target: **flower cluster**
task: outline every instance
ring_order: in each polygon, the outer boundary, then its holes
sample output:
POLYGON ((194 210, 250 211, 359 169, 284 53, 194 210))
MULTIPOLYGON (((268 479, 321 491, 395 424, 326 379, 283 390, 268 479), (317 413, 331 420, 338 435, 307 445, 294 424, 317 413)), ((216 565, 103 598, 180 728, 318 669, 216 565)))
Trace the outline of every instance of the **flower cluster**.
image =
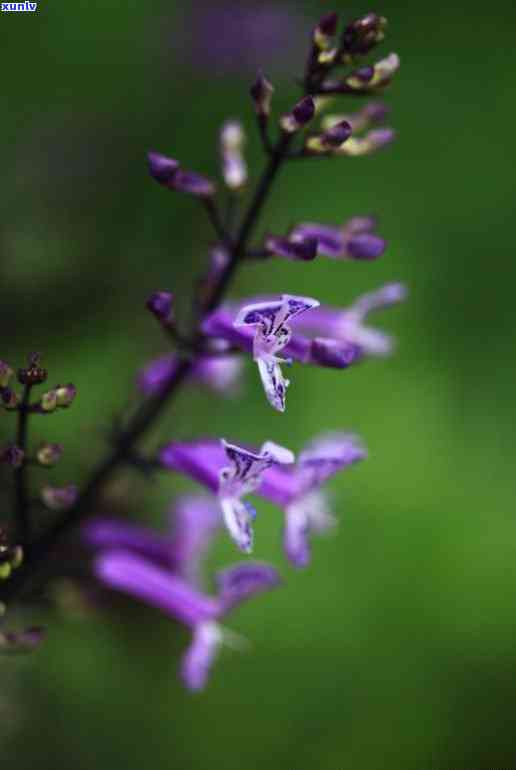
MULTIPOLYGON (((0 398, 5 408, 19 414, 17 440, 2 449, 0 459, 12 467, 15 480, 15 503, 20 547, 6 546, 0 557, 0 577, 9 577, 27 547, 29 572, 34 559, 78 521, 95 513, 91 505, 96 493, 114 471, 125 465, 155 473, 180 474, 203 487, 210 494, 182 497, 172 506, 170 531, 160 534, 142 526, 111 518, 90 518, 82 528, 83 539, 93 550, 93 572, 103 585, 151 605, 190 628, 192 639, 181 664, 181 676, 188 689, 203 688, 215 656, 222 643, 234 644, 237 638, 220 624, 233 608, 245 600, 281 584, 278 571, 267 563, 248 561, 226 568, 217 575, 215 592, 207 593, 202 586, 201 561, 214 536, 224 528, 241 553, 252 554, 257 511, 249 497, 267 501, 281 511, 283 522, 283 550, 289 563, 299 569, 310 564, 312 536, 335 527, 335 520, 325 487, 330 478, 367 457, 362 441, 352 433, 333 429, 315 437, 298 454, 267 439, 260 447, 215 437, 168 441, 151 456, 143 456, 136 445, 183 383, 199 383, 227 396, 235 393, 248 358, 256 364, 267 402, 277 412, 284 413, 289 382, 284 369, 298 364, 345 369, 371 357, 389 355, 394 345, 391 337, 368 323, 369 314, 404 300, 405 288, 393 282, 360 297, 347 307, 331 307, 320 298, 287 293, 225 301, 225 294, 238 267, 249 261, 283 259, 306 262, 321 259, 367 262, 381 258, 387 245, 372 216, 354 216, 343 223, 299 222, 284 234, 267 233, 253 244, 255 228, 279 168, 291 160, 366 155, 392 142, 394 131, 382 125, 388 108, 374 99, 355 111, 326 112, 338 96, 366 97, 386 88, 400 65, 396 53, 368 64, 364 60, 385 35, 386 19, 371 13, 347 23, 339 37, 337 15, 329 12, 314 28, 299 100, 288 111, 274 117, 274 85, 260 72, 250 90, 267 164, 242 213, 251 178, 245 156, 246 137, 241 123, 233 118, 224 122, 219 135, 218 152, 227 208, 223 214, 217 194, 219 184, 160 152, 148 152, 149 175, 162 187, 197 198, 207 214, 216 236, 188 321, 179 316, 173 292, 161 288, 149 297, 145 306, 158 323, 170 347, 162 355, 146 363, 137 374, 137 385, 144 397, 138 409, 115 429, 109 456, 94 470, 82 493, 73 485, 42 488, 41 501, 56 516, 49 531, 34 539, 30 526, 30 505, 26 477, 28 464, 53 467, 62 455, 62 446, 46 442, 30 454, 27 438, 27 418, 32 414, 47 414, 70 405, 76 396, 74 385, 55 386, 33 403, 30 390, 48 377, 35 354, 17 376, 24 389, 21 396, 8 386, 14 371, 0 361, 0 398)), ((19 635, 0 635, 0 643, 30 647, 40 639, 39 630, 31 629, 19 635)))

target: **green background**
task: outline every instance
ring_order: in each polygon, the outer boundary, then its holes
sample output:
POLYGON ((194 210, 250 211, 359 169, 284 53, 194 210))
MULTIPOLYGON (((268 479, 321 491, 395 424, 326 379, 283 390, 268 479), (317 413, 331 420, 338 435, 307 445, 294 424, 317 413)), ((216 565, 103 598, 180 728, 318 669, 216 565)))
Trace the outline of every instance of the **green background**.
MULTIPOLYGON (((354 214, 377 213, 390 247, 377 263, 258 264, 241 271, 234 295, 264 292, 309 293, 324 302, 345 305, 360 293, 394 279, 408 283, 408 303, 375 319, 400 339, 395 357, 342 371, 294 367, 286 416, 268 408, 250 362, 239 399, 229 401, 189 387, 170 409, 148 441, 151 448, 167 438, 211 434, 255 443, 270 438, 297 450, 320 430, 349 428, 362 434, 371 458, 333 482, 340 526, 336 536, 317 540, 311 568, 298 574, 285 563, 279 545, 282 516, 271 506, 260 504, 255 555, 280 567, 285 587, 240 609, 228 624, 253 642, 248 653, 223 652, 205 694, 183 692, 177 680, 178 656, 189 640, 186 631, 149 610, 130 604, 101 614, 80 607, 70 585, 53 589, 60 601, 48 617, 48 641, 35 655, 1 660, 0 717, 1 755, 6 767, 78 770, 132 768, 327 770, 395 768, 439 770, 516 767, 516 584, 514 330, 516 323, 514 243, 514 4, 502 0, 495 4, 402 3, 385 0, 375 9, 389 17, 390 35, 384 52, 399 51, 402 71, 386 95, 400 140, 389 150, 370 158, 296 164, 284 169, 261 226, 280 233, 297 220, 339 222, 354 214)), ((226 116, 242 117, 249 129, 249 159, 255 178, 263 162, 246 93, 252 72, 239 64, 232 74, 194 55, 206 9, 187 3, 41 2, 38 14, 0 15, 3 99, 0 108, 0 261, 2 358, 18 366, 28 350, 42 350, 53 381, 73 381, 80 392, 72 409, 33 424, 33 439, 63 440, 66 455, 52 480, 80 481, 103 452, 112 415, 134 401, 134 372, 145 358, 165 350, 163 337, 141 307, 149 291, 168 287, 187 298, 212 237, 199 205, 158 188, 147 176, 144 153, 151 147, 181 158, 185 165, 215 175, 217 129, 226 116)), ((162 525, 173 494, 188 486, 166 476, 153 485, 127 473, 109 487, 102 511, 130 513, 162 525)), ((272 55, 277 109, 286 109, 296 96, 293 80, 303 59, 304 31, 329 5, 309 2, 292 6, 293 24, 262 62, 272 55)), ((231 544, 221 537, 207 570, 236 559, 231 544)), ((13 415, 3 414, 2 438, 12 437, 13 415)), ((350 17, 369 8, 335 2, 350 17)), ((29 610, 28 620, 41 619, 41 610, 29 610)), ((226 29, 210 31, 219 44, 226 29)))

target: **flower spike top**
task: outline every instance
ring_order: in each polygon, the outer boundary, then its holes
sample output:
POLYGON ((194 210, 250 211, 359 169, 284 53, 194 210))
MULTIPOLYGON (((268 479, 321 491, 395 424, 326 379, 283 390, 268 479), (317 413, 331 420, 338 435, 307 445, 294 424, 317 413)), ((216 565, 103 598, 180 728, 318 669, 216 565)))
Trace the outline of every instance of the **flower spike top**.
POLYGON ((285 409, 286 390, 290 382, 283 377, 280 365, 284 360, 276 355, 287 346, 292 336, 292 332, 289 321, 299 315, 319 306, 319 301, 312 298, 289 295, 282 295, 281 300, 256 303, 242 307, 234 322, 235 327, 256 327, 253 343, 253 358, 257 363, 267 399, 274 408, 282 413, 285 409))

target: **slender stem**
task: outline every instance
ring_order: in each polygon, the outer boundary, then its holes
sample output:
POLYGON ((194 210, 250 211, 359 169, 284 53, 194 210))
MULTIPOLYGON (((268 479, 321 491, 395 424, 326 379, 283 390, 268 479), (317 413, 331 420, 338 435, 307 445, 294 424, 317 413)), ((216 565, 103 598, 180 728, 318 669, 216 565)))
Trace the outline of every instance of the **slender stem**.
MULTIPOLYGON (((107 480, 130 456, 135 445, 143 435, 153 424, 186 379, 194 366, 196 357, 181 357, 178 366, 158 394, 144 401, 129 422, 109 455, 94 470, 75 505, 37 538, 31 546, 24 563, 2 587, 2 600, 7 600, 17 595, 57 542, 82 520, 91 510, 91 504, 99 490, 107 480)), ((204 337, 199 327, 203 317, 217 307, 226 292, 239 264, 245 256, 248 241, 258 220, 272 185, 285 158, 293 136, 283 132, 274 148, 235 238, 234 242, 229 244, 231 257, 227 266, 202 304, 198 313, 196 338, 200 343, 204 337)), ((217 215, 213 222, 214 227, 218 218, 217 209, 208 207, 208 211, 217 215)))
POLYGON ((18 407, 18 423, 16 443, 18 448, 24 452, 24 458, 19 468, 15 469, 14 474, 15 509, 17 528, 18 529, 17 536, 19 543, 26 548, 30 540, 30 523, 28 497, 27 472, 27 461, 25 457, 27 450, 28 424, 31 384, 25 384, 22 399, 18 407))

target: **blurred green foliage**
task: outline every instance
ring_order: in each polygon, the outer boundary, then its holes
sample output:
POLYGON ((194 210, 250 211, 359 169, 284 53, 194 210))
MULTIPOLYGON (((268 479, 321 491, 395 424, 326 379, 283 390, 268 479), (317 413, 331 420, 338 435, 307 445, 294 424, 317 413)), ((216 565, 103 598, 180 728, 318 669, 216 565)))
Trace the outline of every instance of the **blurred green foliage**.
MULTIPOLYGON (((407 3, 384 0, 377 9, 391 20, 387 51, 399 51, 403 69, 387 96, 400 142, 376 157, 331 163, 295 164, 284 171, 261 225, 277 232, 299 220, 341 221, 353 214, 378 213, 391 248, 379 263, 252 266, 241 273, 234 293, 304 292, 338 305, 390 279, 409 284, 411 301, 377 319, 400 338, 395 357, 341 372, 295 368, 287 415, 279 416, 266 406, 254 368, 249 365, 241 398, 216 404, 205 391, 184 392, 148 441, 210 433, 253 442, 271 438, 296 450, 320 429, 350 428, 362 434, 370 450, 370 461, 334 482, 340 526, 337 536, 317 541, 311 569, 297 575, 279 553, 280 515, 261 504, 255 556, 277 563, 286 579, 284 588, 237 611, 230 624, 253 641, 249 654, 223 653, 206 694, 191 696, 177 682, 178 656, 188 639, 185 631, 143 607, 128 606, 113 614, 58 614, 49 619, 49 640, 33 657, 2 660, 2 762, 23 770, 169 768, 275 768, 279 770, 480 769, 516 767, 516 606, 516 545, 514 447, 515 398, 514 205, 514 3, 502 0, 490 9, 483 4, 407 3)), ((262 162, 246 92, 251 72, 214 77, 186 55, 203 10, 187 3, 83 0, 72 3, 40 3, 39 13, 0 16, 2 69, 0 275, 3 358, 17 365, 29 350, 41 349, 55 382, 73 380, 80 390, 74 409, 33 424, 33 436, 65 443, 65 459, 52 479, 81 480, 101 453, 112 415, 134 397, 133 374, 142 360, 164 349, 164 341, 141 308, 146 295, 156 288, 171 288, 187 297, 212 236, 200 210, 189 200, 167 194, 147 178, 144 154, 150 147, 170 153, 197 170, 215 174, 214 144, 218 125, 228 115, 244 118, 250 132, 249 159, 256 174, 262 162)), ((129 475, 111 493, 130 492, 132 514, 160 524, 180 482, 165 477, 152 487, 129 475)), ((287 107, 294 97, 295 58, 276 70, 277 106, 287 107)), ((310 23, 329 7, 324 3, 306 2, 291 9, 310 23)), ((222 537, 209 567, 235 559, 233 547, 222 537)), ((352 16, 369 9, 337 1, 334 6, 352 16)), ((12 417, 3 415, 2 437, 12 436, 12 417)))

